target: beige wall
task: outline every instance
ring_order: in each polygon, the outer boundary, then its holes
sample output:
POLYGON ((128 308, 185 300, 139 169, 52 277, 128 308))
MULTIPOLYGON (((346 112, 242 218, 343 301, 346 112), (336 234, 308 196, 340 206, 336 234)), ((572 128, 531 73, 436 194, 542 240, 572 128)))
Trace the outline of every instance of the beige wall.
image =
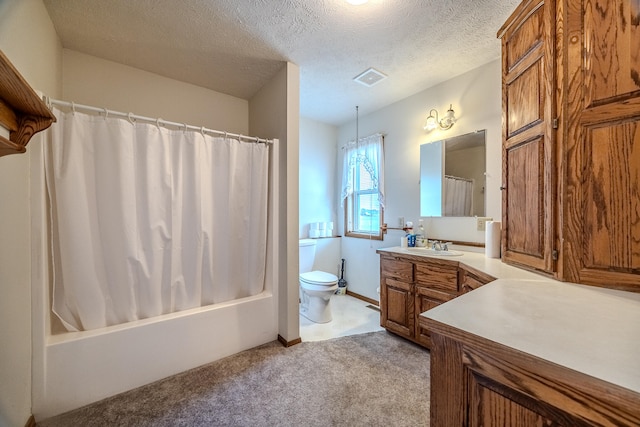
MULTIPOLYGON (((425 143, 468 133, 481 129, 486 129, 486 166, 487 170, 486 201, 486 215, 497 220, 501 219, 501 196, 499 188, 501 184, 501 71, 500 60, 496 60, 372 113, 362 113, 366 108, 360 107, 359 134, 363 136, 378 132, 385 133, 385 179, 386 201, 384 220, 391 227, 397 227, 399 217, 417 224, 419 217, 420 145, 425 143), (450 130, 426 132, 423 126, 430 109, 435 108, 442 114, 447 110, 451 103, 459 120, 450 130)), ((403 231, 390 230, 381 242, 342 237, 342 256, 350 267, 344 272, 351 291, 374 299, 378 298, 376 290, 379 285, 379 271, 368 267, 379 263, 379 257, 374 251, 380 247, 399 246, 403 231)), ((472 242, 484 242, 484 232, 477 231, 475 218, 424 218, 428 238, 443 239, 472 242)), ((353 138, 355 126, 354 121, 339 127, 338 146, 353 138)), ((339 194, 342 170, 338 167, 335 191, 339 194)), ((342 212, 339 207, 338 217, 341 224, 339 230, 343 229, 342 212)), ((496 40, 496 56, 499 56, 499 42, 496 40)))
POLYGON ((212 129, 241 134, 248 134, 248 101, 123 65, 71 50, 63 49, 63 100, 124 112, 131 112, 139 115, 198 126, 204 126, 212 129))
MULTIPOLYGON (((339 197, 334 190, 339 187, 335 182, 336 176, 336 169, 343 166, 337 164, 337 150, 336 146, 338 127, 309 119, 300 117, 300 136, 299 163, 300 167, 299 186, 299 197, 300 201, 299 212, 299 238, 309 237, 309 224, 313 222, 323 222, 330 221, 334 222, 334 230, 333 235, 341 235, 342 231, 338 229, 337 224, 338 201, 339 197)), ((334 272, 334 268, 325 271, 334 272)))
POLYGON ((287 341, 299 339, 298 284, 298 231, 299 127, 299 67, 291 63, 286 63, 277 75, 250 100, 250 133, 266 137, 279 139, 276 162, 278 175, 278 205, 274 209, 279 219, 279 223, 276 238, 277 258, 268 264, 277 266, 276 278, 278 299, 278 334, 287 341))
MULTIPOLYGON (((30 163, 32 153, 36 153, 40 141, 36 135, 27 147, 27 154, 10 155, 0 158, 0 322, 0 331, 0 426, 20 426, 26 423, 31 413, 31 267, 31 241, 29 193, 30 163)), ((0 48, 34 89, 56 96, 60 95, 62 49, 52 24, 41 0, 2 0, 0 4, 0 48)))

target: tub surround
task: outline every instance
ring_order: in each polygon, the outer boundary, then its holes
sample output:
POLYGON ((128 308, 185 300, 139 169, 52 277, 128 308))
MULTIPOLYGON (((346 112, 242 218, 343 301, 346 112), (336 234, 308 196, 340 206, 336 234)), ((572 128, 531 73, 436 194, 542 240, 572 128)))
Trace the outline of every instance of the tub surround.
MULTIPOLYGON (((483 406, 490 399, 508 408, 525 407, 532 418, 557 419, 560 413, 569 424, 584 420, 603 425, 637 425, 640 421, 640 372, 637 357, 640 351, 640 294, 548 280, 520 280, 513 278, 497 280, 420 315, 430 329, 435 345, 432 351, 432 423, 464 416, 464 411, 453 410, 447 401, 456 401, 466 407, 483 406), (462 391, 462 378, 469 378, 469 390, 462 391)), ((471 418, 481 415, 472 413, 471 418)))

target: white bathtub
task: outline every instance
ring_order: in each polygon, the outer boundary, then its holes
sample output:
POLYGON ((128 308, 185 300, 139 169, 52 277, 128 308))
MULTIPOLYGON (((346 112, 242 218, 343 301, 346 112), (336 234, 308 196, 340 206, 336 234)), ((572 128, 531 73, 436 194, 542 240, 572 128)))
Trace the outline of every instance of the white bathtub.
POLYGON ((269 291, 258 295, 233 301, 91 331, 71 332, 47 337, 41 351, 34 348, 33 399, 33 414, 38 421, 82 406, 116 394, 219 359, 249 348, 277 339, 274 296, 269 291))
MULTIPOLYGON (((46 211, 47 207, 43 174, 42 152, 33 148, 31 152, 31 299, 32 325, 32 413, 38 421, 199 366, 274 340, 278 339, 279 305, 278 299, 279 287, 291 288, 289 306, 282 308, 292 315, 284 335, 297 333, 298 325, 297 302, 298 286, 296 273, 282 285, 278 268, 279 240, 268 237, 268 247, 265 291, 258 295, 237 300, 90 331, 51 334, 49 243, 46 211)), ((271 170, 271 197, 278 201, 278 162, 271 170)), ((272 214, 269 226, 269 236, 278 236, 278 214, 272 214)))

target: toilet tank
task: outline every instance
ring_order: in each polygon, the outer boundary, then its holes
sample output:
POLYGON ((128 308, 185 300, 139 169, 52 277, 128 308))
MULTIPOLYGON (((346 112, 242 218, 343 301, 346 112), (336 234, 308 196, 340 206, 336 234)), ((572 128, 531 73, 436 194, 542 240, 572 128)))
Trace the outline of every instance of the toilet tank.
POLYGON ((312 271, 315 257, 316 245, 316 241, 312 239, 299 239, 299 273, 303 273, 312 271))

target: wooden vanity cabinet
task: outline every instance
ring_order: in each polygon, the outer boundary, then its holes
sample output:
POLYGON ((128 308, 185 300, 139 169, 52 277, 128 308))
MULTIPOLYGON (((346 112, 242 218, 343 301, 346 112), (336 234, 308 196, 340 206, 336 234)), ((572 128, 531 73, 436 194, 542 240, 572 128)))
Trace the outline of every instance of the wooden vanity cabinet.
POLYGON ((414 274, 412 262, 394 257, 381 257, 380 264, 381 272, 380 295, 381 303, 380 307, 381 311, 381 326, 406 338, 413 339, 414 335, 415 312, 414 307, 414 293, 413 288, 414 274))
POLYGON ((438 324, 433 335, 434 345, 431 352, 431 425, 440 426, 637 426, 640 421, 637 394, 575 371, 459 330, 438 324))
POLYGON ((420 314, 495 279, 490 276, 467 267, 461 262, 420 256, 383 253, 379 252, 380 256, 380 294, 381 326, 389 331, 411 340, 427 348, 431 347, 430 332, 420 314))
POLYGON ((458 296, 458 262, 434 259, 428 259, 427 261, 415 262, 415 329, 415 341, 429 349, 431 346, 430 330, 419 323, 420 314, 458 296))
POLYGON ((637 321, 640 310, 640 299, 633 293, 610 290, 594 289, 579 285, 568 285, 556 281, 501 279, 421 315, 421 320, 430 328, 432 344, 430 351, 430 408, 431 426, 507 426, 530 427, 553 426, 640 426, 640 381, 634 344, 640 334, 640 325, 637 321))
POLYGON ((503 231, 502 250, 504 262, 544 272, 559 280, 640 292, 640 145, 640 50, 638 18, 640 10, 637 0, 618 0, 613 3, 570 0, 524 0, 498 32, 502 44, 503 153, 503 231))

